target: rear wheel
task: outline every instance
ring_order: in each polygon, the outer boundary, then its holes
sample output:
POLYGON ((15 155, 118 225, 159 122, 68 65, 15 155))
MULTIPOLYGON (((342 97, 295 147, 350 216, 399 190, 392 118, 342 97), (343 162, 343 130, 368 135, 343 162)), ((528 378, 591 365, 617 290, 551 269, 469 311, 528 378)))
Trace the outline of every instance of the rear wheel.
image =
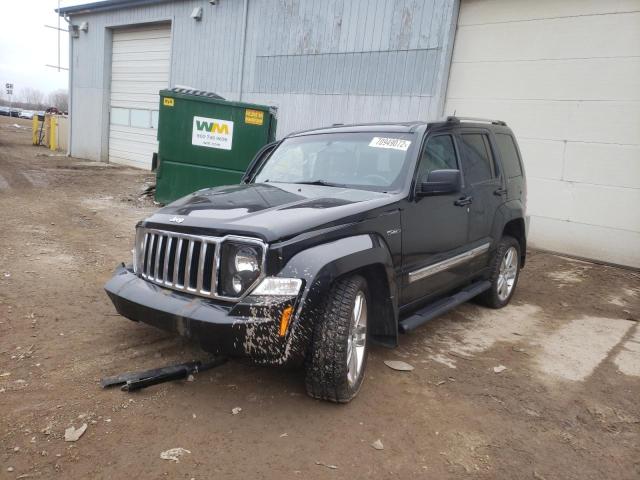
POLYGON ((347 402, 356 396, 364 378, 368 349, 367 325, 370 301, 366 280, 357 274, 340 280, 333 285, 316 320, 312 341, 306 367, 306 386, 308 394, 315 398, 337 402, 347 402))
POLYGON ((519 276, 521 255, 519 242, 515 238, 508 236, 504 236, 501 240, 493 260, 492 266, 491 285, 490 289, 483 293, 478 298, 481 303, 491 308, 501 308, 507 305, 511 299, 515 290, 519 276))

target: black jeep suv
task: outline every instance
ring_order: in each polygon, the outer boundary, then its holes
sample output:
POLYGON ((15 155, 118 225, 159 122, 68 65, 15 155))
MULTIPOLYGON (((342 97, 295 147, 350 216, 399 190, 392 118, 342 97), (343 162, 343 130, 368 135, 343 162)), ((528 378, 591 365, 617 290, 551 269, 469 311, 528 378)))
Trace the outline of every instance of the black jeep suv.
POLYGON ((525 176, 515 138, 504 122, 450 117, 446 121, 338 126, 292 134, 258 152, 239 185, 200 190, 167 206, 138 224, 132 266, 120 266, 105 288, 120 315, 143 322, 196 339, 210 353, 247 356, 262 364, 305 364, 307 392, 313 397, 339 402, 351 401, 363 382, 369 343, 396 346, 399 332, 407 332, 474 296, 491 308, 501 308, 510 301, 525 261, 527 225, 525 176))

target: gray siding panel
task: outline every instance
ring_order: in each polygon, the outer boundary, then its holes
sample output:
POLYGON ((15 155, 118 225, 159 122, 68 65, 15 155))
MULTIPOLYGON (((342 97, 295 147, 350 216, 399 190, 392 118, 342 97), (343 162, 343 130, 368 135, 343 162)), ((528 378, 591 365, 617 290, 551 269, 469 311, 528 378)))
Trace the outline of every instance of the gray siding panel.
POLYGON ((79 16, 73 19, 75 23, 87 20, 90 31, 73 40, 72 77, 72 155, 106 160, 110 73, 110 61, 104 61, 105 55, 110 55, 111 29, 134 24, 170 21, 172 26, 170 83, 216 92, 226 98, 274 105, 279 108, 278 137, 295 130, 340 122, 385 121, 434 118, 440 116, 450 59, 450 46, 453 39, 458 0, 248 0, 247 31, 245 53, 242 58, 243 0, 225 0, 213 7, 205 0, 185 0, 79 16), (203 19, 198 23, 189 17, 194 7, 203 7, 203 19), (238 88, 241 61, 244 69, 241 93, 238 88))
POLYGON ((440 54, 440 49, 373 51, 362 52, 263 56, 257 56, 255 60, 254 73, 254 83, 249 90, 252 93, 308 93, 320 95, 330 94, 389 95, 433 95, 435 78, 431 75, 423 73, 437 71, 440 54), (313 75, 301 75, 306 71, 313 72, 313 75))

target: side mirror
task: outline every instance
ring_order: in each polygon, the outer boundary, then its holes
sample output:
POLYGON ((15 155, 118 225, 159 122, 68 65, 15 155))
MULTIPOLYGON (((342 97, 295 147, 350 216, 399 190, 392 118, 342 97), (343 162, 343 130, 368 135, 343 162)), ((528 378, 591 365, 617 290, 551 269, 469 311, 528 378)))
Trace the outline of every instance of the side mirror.
POLYGON ((422 178, 416 192, 418 196, 431 196, 448 194, 458 192, 460 188, 460 170, 434 170, 422 178))

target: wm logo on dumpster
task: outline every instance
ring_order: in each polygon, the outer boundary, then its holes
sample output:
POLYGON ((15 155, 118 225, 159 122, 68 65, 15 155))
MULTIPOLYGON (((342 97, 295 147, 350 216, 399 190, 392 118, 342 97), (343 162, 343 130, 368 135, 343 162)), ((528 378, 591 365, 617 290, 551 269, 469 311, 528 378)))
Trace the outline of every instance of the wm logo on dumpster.
POLYGON ((197 129, 200 131, 206 131, 214 133, 218 133, 228 135, 229 129, 227 124, 221 124, 215 121, 211 122, 204 121, 200 121, 196 120, 197 129))
POLYGON ((193 116, 192 139, 192 144, 198 146, 221 149, 231 150, 232 146, 233 132, 233 122, 225 120, 203 117, 193 116))

